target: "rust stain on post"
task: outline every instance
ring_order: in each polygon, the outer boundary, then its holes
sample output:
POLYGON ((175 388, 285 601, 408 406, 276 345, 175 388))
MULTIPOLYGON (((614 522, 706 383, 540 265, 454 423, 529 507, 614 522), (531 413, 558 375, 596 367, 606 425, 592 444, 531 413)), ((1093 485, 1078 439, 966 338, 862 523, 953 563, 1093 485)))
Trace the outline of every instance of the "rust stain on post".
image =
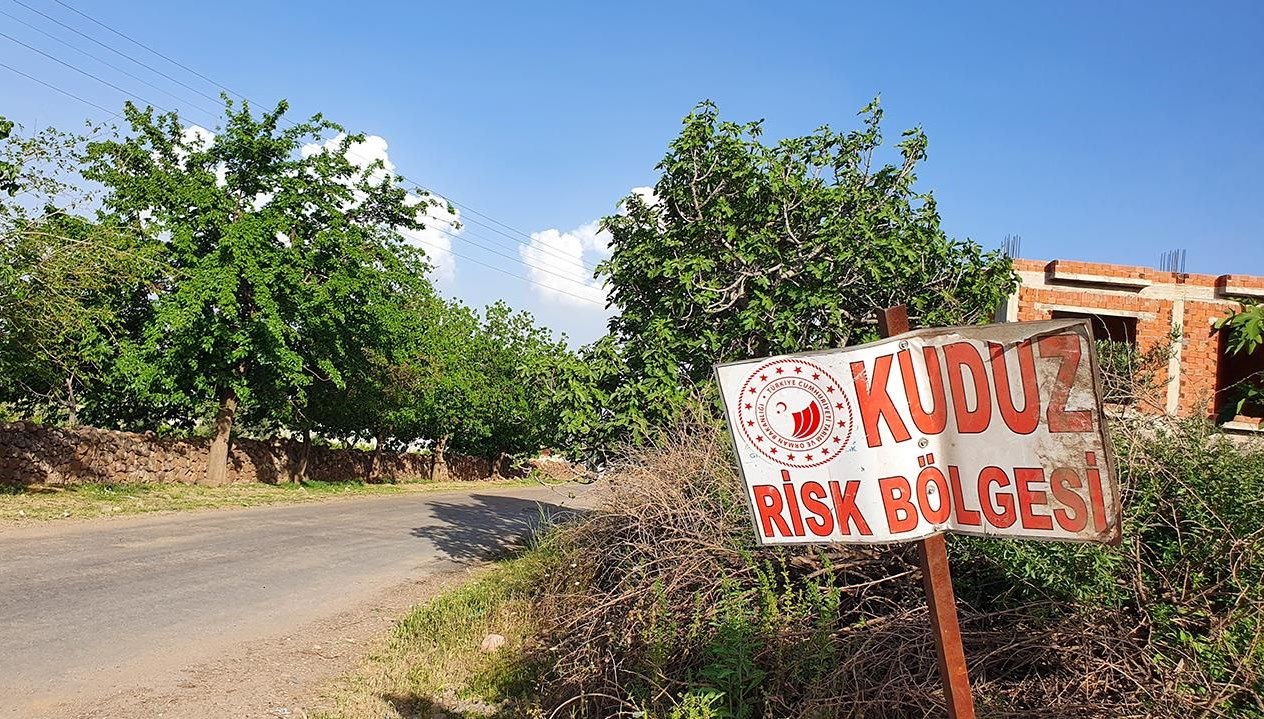
MULTIPOLYGON (((962 643, 944 536, 938 533, 918 542, 919 556, 932 629, 935 637, 939 671, 944 689, 946 709, 950 719, 975 719, 972 693, 962 643)), ((879 311, 878 322, 881 336, 888 337, 909 331, 906 307, 902 305, 879 311)))
POLYGON ((938 533, 918 542, 919 556, 927 602, 935 637, 939 671, 944 688, 946 708, 950 719, 974 719, 975 715, 970 682, 963 649, 946 549, 945 535, 938 533))
POLYGON ((885 338, 909 331, 909 327, 906 308, 903 304, 879 311, 877 319, 881 336, 885 338))

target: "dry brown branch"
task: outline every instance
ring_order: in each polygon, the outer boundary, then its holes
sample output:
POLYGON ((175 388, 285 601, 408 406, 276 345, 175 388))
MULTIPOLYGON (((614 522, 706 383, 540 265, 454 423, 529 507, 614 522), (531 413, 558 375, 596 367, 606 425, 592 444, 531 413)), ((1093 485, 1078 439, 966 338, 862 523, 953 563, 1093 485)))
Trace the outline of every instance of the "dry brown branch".
MULTIPOLYGON (((757 675, 747 717, 923 717, 939 713, 942 699, 916 561, 911 547, 826 547, 764 548, 754 546, 745 494, 732 464, 723 432, 707 419, 695 416, 653 447, 634 452, 609 472, 610 499, 602 508, 560 529, 558 568, 543 591, 537 609, 544 622, 545 705, 578 716, 613 716, 633 706, 665 718, 687 693, 709 687, 740 691, 713 670, 717 665, 757 675)), ((1134 515, 1124 545, 1118 548, 1120 584, 1134 600, 1079 604, 1064 596, 1007 595, 960 605, 962 630, 981 716, 1015 719, 1022 717, 1228 717, 1228 701, 1246 702, 1261 685, 1259 657, 1264 655, 1264 620, 1236 647, 1225 632, 1241 616, 1263 616, 1258 588, 1262 545, 1258 532, 1235 537, 1212 501, 1184 498, 1197 490, 1147 442, 1170 429, 1151 425, 1119 427, 1118 461, 1165 491, 1125 485, 1125 502, 1156 502, 1152 512, 1134 515), (1224 674, 1203 665, 1195 651, 1158 643, 1155 612, 1160 605, 1176 608, 1175 624, 1244 661, 1224 674), (1214 567, 1165 559, 1141 540, 1143 530, 1175 537, 1182 557, 1198 544, 1217 547, 1214 567), (1190 527, 1190 510, 1209 518, 1190 527)), ((1170 439, 1184 453, 1214 452, 1216 440, 1176 434, 1170 439)), ((960 567, 958 582, 983 582, 969 563, 960 567)))

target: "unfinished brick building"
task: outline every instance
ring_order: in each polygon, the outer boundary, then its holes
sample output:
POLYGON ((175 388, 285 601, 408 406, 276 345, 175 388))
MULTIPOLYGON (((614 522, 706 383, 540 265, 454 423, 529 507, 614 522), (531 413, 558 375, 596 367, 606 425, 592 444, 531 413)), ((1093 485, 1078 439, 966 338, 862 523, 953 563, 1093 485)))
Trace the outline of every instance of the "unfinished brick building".
MULTIPOLYGON (((1241 307, 1243 301, 1264 301, 1264 277, 1241 275, 1204 275, 1162 271, 1151 268, 1061 260, 1046 261, 1017 259, 1013 262, 1022 282, 1003 310, 1005 321, 1084 317, 1092 321, 1096 337, 1134 343, 1140 352, 1166 341, 1177 330, 1181 341, 1158 378, 1165 388, 1165 395, 1145 409, 1177 416, 1219 416, 1232 397, 1232 388, 1253 373, 1264 371, 1264 348, 1249 356, 1227 354, 1224 334, 1215 330, 1212 322, 1241 307)), ((1235 429, 1260 429, 1254 419, 1240 418, 1226 425, 1235 429)), ((1260 414, 1259 408, 1249 408, 1252 416, 1260 414)))

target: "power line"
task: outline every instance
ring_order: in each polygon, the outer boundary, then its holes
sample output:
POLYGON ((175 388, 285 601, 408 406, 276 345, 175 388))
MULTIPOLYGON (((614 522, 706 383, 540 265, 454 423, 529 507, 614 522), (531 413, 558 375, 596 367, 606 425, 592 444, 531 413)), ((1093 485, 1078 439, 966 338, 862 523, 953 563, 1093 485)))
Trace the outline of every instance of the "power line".
POLYGON ((167 112, 171 112, 156 103, 151 102, 112 83, 77 67, 11 36, 1 31, 0 36, 54 61, 74 71, 120 92, 129 97, 135 98, 146 104, 167 112))
POLYGON ((599 301, 541 283, 522 275, 517 274, 497 266, 482 262, 468 256, 457 253, 448 248, 429 242, 423 239, 419 239, 420 242, 440 250, 445 251, 465 261, 472 262, 476 264, 539 286, 545 289, 572 297, 595 305, 604 307, 605 305, 599 301))
MULTIPOLYGON (((0 67, 41 85, 47 88, 83 103, 100 109, 108 115, 105 121, 121 118, 121 114, 110 110, 75 94, 0 62, 0 67)), ((92 133, 83 138, 89 143, 93 140, 108 127, 103 122, 95 127, 92 133)), ((36 195, 42 192, 37 188, 27 188, 16 192, 12 196, 16 198, 26 195, 36 195)), ((50 202, 68 193, 65 189, 50 196, 43 192, 50 202)), ((92 193, 83 190, 83 197, 90 198, 92 193)), ((77 206, 75 202, 71 207, 77 206)), ((89 123, 90 128, 93 123, 89 123)))
MULTIPOLYGON (((492 253, 511 260, 518 260, 529 267, 579 285, 587 287, 587 283, 581 281, 527 261, 521 258, 514 257, 484 244, 472 241, 455 234, 444 232, 454 239, 464 239, 474 245, 492 253)), ((71 69, 121 92, 126 96, 134 97, 150 105, 154 104, 120 87, 93 75, 75 66, 60 60, 18 40, 0 31, 0 36, 41 54, 71 69)))
MULTIPOLYGON (((534 264, 520 257, 514 257, 489 246, 471 240, 463 235, 451 232, 435 226, 436 230, 455 240, 463 240, 484 250, 511 260, 516 260, 529 267, 570 282, 586 287, 591 287, 587 283, 554 271, 546 267, 534 264)), ((474 235, 480 239, 487 239, 481 236, 474 235)))
MULTIPOLYGON (((581 267, 590 274, 594 274, 596 270, 596 266, 590 266, 582 260, 582 257, 578 258, 556 251, 546 245, 534 245, 534 237, 527 236, 528 245, 541 250, 546 254, 550 255, 556 258, 569 261, 574 259, 578 259, 581 267)), ((506 237, 515 243, 520 242, 517 238, 507 235, 503 232, 482 222, 466 218, 466 221, 506 237)), ((488 217, 486 216, 452 200, 452 204, 480 217, 488 217)), ((492 219, 493 223, 499 221, 492 219)))
MULTIPOLYGON (((414 238, 436 249, 442 250, 462 259, 558 293, 600 306, 604 306, 600 301, 548 285, 530 278, 456 252, 421 238, 414 238)), ((48 88, 110 114, 114 117, 119 117, 119 113, 113 113, 102 106, 1 62, 1 67, 40 84, 48 88)), ((589 286, 582 282, 527 262, 521 261, 527 266, 584 286, 589 286)), ((435 225, 435 230, 453 239, 464 239, 469 240, 435 225)), ((504 257, 515 259, 481 243, 470 242, 476 246, 504 257)), ((111 86, 128 96, 137 97, 126 91, 111 84, 111 86)), ((0 35, 12 40, 11 38, 0 31, 0 35)), ((67 64, 72 70, 83 71, 67 64)))
MULTIPOLYGON (((61 0, 53 0, 58 4, 108 31, 225 91, 253 104, 249 98, 158 51, 146 44, 61 0)), ((504 231, 473 220, 469 220, 518 244, 525 238, 529 244, 532 240, 531 236, 467 205, 412 180, 401 173, 396 173, 401 179, 420 191, 442 197, 471 215, 483 218, 515 233, 518 237, 508 234, 504 231)), ((205 97, 217 101, 205 94, 146 64, 31 7, 21 0, 12 1, 104 47, 205 97)), ((542 252, 570 262, 573 257, 555 251, 547 246, 539 246, 542 252)), ((592 274, 596 267, 589 267, 580 257, 581 267, 592 274)), ((281 119, 292 127, 296 124, 285 118, 281 119)))
MULTIPOLYGON (((76 66, 61 60, 43 51, 0 31, 0 36, 27 48, 87 77, 110 87, 128 96, 133 97, 148 105, 152 105, 167 112, 167 110, 119 86, 102 79, 76 66)), ((449 235, 455 239, 462 239, 483 249, 510 260, 520 261, 525 265, 545 273, 582 286, 589 286, 584 282, 554 271, 546 267, 534 264, 522 258, 512 256, 488 246, 453 234, 449 235)), ((581 268, 588 269, 580 262, 581 268)), ((369 158, 360 157, 365 161, 369 158)))
POLYGON ((4 10, 0 10, 0 14, 5 16, 23 25, 28 28, 102 64, 174 99, 180 102, 185 103, 213 118, 218 115, 218 111, 212 111, 166 90, 159 86, 96 55, 74 45, 4 10))
POLYGON ((122 52, 43 12, 31 6, 22 0, 13 0, 11 1, 42 17, 96 44, 181 86, 213 102, 219 103, 220 99, 209 95, 127 54, 122 52))
POLYGON ((60 88, 1 62, 0 67, 30 80, 71 98, 110 114, 111 119, 119 117, 120 115, 94 102, 88 100, 75 94, 60 88))
POLYGON ((54 0, 54 2, 118 36, 147 51, 175 65, 226 92, 236 95, 242 99, 246 98, 206 76, 166 55, 142 43, 68 4, 59 0, 54 0))
POLYGON ((482 217, 518 235, 531 240, 531 236, 523 231, 514 229, 513 227, 480 212, 470 207, 458 204, 460 203, 453 202, 472 214, 482 217))
MULTIPOLYGON (((61 0, 53 0, 58 4, 108 31, 194 75, 210 84, 249 102, 249 98, 237 93, 226 86, 144 43, 61 0)), ((523 238, 530 239, 530 235, 462 203, 451 200, 454 204, 472 214, 488 220, 523 238)), ((430 192, 427 188, 401 175, 400 176, 420 189, 430 192)), ((13 0, 22 4, 19 0, 13 0)))
MULTIPOLYGON (((579 257, 559 252, 546 245, 534 245, 534 237, 527 237, 529 247, 533 247, 554 258, 568 262, 578 261, 580 268, 590 275, 595 275, 596 267, 587 264, 579 257)), ((391 172, 410 185, 418 192, 445 200, 455 206, 469 210, 473 213, 483 217, 487 216, 471 210, 467 207, 444 195, 427 188, 411 180, 399 172, 391 172)), ((477 220, 462 218, 462 224, 470 223, 504 236, 518 244, 518 240, 497 229, 477 220)), ((346 152, 348 159, 355 158, 371 164, 371 159, 360 154, 353 148, 349 148, 346 152)), ((537 269, 545 269, 534 265, 521 258, 509 257, 537 269)), ((485 236, 473 235, 504 246, 506 244, 485 236)), ((293 126, 294 122, 282 119, 293 126)))
MULTIPOLYGON (((577 257, 554 251, 546 245, 535 245, 528 242, 527 246, 542 250, 551 257, 568 262, 577 261, 581 269, 591 276, 595 275, 595 267, 591 267, 582 261, 582 257, 577 257)), ((477 246, 512 260, 518 261, 523 264, 550 274, 558 274, 546 268, 532 263, 520 257, 515 257, 501 253, 494 249, 473 243, 477 246)), ((444 196, 430 191, 415 183, 411 183, 417 191, 457 204, 444 196)), ((360 154, 353 149, 348 149, 345 156, 349 159, 355 158, 371 164, 370 158, 360 154)), ((464 226, 468 221, 480 227, 496 231, 495 229, 481 222, 457 218, 464 226)), ((470 232, 470 236, 496 243, 496 240, 470 232)), ((469 241, 465 235, 450 235, 454 238, 469 241)), ((402 179, 407 180, 402 174, 393 173, 402 179)), ((572 278, 563 277, 569 281, 578 282, 572 278)), ((462 232, 468 232, 468 228, 463 228, 462 232)), ((504 242, 499 242, 499 246, 505 246, 504 242)), ((577 283, 587 286, 586 282, 577 283)))

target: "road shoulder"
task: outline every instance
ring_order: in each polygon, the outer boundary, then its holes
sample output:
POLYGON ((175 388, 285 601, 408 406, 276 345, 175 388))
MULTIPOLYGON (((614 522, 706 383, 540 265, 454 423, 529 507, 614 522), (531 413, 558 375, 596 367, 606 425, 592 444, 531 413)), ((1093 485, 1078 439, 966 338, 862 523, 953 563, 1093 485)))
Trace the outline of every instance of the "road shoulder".
POLYGON ((322 485, 310 492, 308 488, 260 484, 227 485, 219 488, 191 485, 119 486, 110 491, 103 487, 38 489, 30 493, 0 494, 0 534, 17 529, 66 526, 138 520, 142 518, 239 511, 252 509, 388 497, 509 489, 553 485, 533 479, 502 479, 461 482, 426 482, 395 484, 367 484, 349 483, 341 490, 335 485, 322 485))

